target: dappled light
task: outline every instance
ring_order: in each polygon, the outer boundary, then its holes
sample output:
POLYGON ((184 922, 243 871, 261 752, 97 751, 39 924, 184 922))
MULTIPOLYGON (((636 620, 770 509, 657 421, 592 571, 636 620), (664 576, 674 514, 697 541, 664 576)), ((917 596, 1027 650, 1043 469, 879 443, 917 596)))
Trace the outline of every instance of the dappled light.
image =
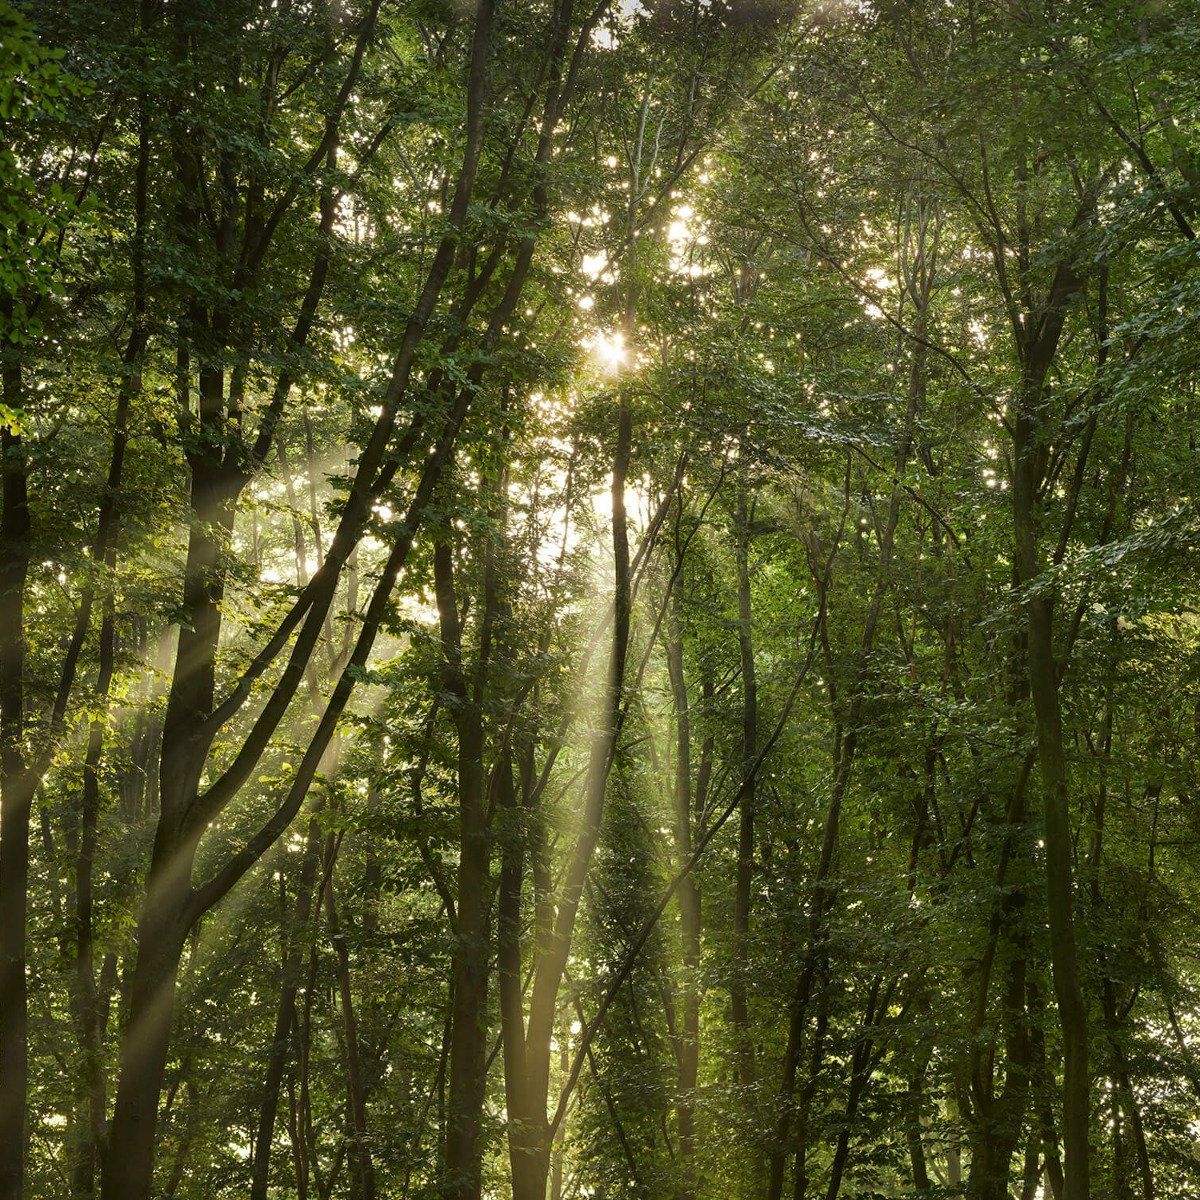
POLYGON ((1200 22, 1188 4, 784 3, 780 0, 311 0, 0 2, 0 1200, 1197 1200, 1200 1196, 1200 821, 1199 406, 1200 22))

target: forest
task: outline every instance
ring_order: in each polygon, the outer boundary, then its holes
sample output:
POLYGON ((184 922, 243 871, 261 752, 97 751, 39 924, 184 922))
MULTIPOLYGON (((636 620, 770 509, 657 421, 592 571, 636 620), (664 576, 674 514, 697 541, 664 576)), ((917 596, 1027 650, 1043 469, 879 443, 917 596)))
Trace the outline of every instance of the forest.
POLYGON ((0 1200, 1197 1200, 1200 1190, 1200 7, 1196 0, 0 0, 0 1200))

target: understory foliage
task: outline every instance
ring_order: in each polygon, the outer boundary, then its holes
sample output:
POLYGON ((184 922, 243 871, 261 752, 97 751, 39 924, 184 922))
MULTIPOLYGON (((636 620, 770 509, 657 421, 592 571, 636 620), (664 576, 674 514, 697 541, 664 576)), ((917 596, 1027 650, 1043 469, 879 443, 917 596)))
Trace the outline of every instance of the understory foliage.
POLYGON ((1191 0, 822 0, 0 0, 0 1199, 759 1200, 870 1197, 1174 1200, 1200 1196, 1200 509, 1200 11, 1191 0))

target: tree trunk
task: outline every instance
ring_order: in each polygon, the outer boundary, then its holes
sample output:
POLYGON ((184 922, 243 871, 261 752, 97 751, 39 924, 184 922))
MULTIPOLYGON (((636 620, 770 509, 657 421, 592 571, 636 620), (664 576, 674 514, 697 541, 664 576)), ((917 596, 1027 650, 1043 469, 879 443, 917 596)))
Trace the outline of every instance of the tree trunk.
POLYGON ((375 1174, 366 1111, 366 1087, 360 1048, 357 1019, 354 1008, 348 946, 340 924, 336 902, 334 876, 339 842, 333 833, 327 835, 324 898, 330 939, 333 945, 335 974, 337 979, 345 1042, 345 1069, 349 1115, 354 1144, 352 1200, 375 1200, 376 1192, 375 1174))
POLYGON ((489 547, 486 558, 482 627, 474 690, 470 689, 465 676, 459 606, 455 586, 453 548, 444 536, 434 547, 434 577, 443 651, 443 687, 450 697, 457 741, 457 781, 460 834, 452 964, 447 1113, 444 1153, 446 1190, 456 1200, 478 1200, 481 1187, 482 1125, 487 1066, 487 1005, 491 947, 490 924, 490 840, 485 792, 483 710, 489 650, 497 599, 494 584, 494 546, 489 547))
POLYGON ((147 882, 146 896, 138 926, 137 955, 130 988, 129 1016, 123 1037, 110 1143, 102 1168, 102 1194, 106 1200, 150 1200, 159 1096, 167 1057, 176 979, 190 924, 187 919, 194 840, 179 842, 160 837, 156 841, 147 882))
MULTIPOLYGON (((1013 848, 1021 846, 1026 819, 1027 780, 1033 762, 1028 757, 1015 782, 1005 818, 1006 824, 996 876, 996 893, 986 948, 977 969, 979 976, 972 1024, 970 1028, 969 1087, 970 1104, 962 1107, 970 1122, 969 1137, 972 1153, 966 1191, 973 1200, 1007 1200, 1012 1157, 1020 1143, 1035 1062, 1028 1010, 1037 993, 1030 986, 1027 967, 1028 941, 1025 913, 1027 894, 1023 886, 1010 880, 1010 865, 1013 848), (1008 944, 1009 952, 999 1023, 1004 1033, 1004 1087, 996 1094, 995 1067, 995 1034, 989 1033, 989 997, 996 954, 1002 940, 1008 944)), ((1011 699, 1014 704, 1022 693, 1023 681, 1016 679, 1011 699)))
POLYGON ((295 1004, 301 981, 305 932, 310 922, 317 864, 320 857, 321 838, 319 825, 315 819, 310 824, 298 882, 291 928, 284 931, 286 942, 281 984, 272 1041, 269 1052, 259 1112, 251 1171, 250 1200, 267 1200, 274 1128, 283 1076, 295 1027, 295 1004))
MULTIPOLYGON (((91 1196, 95 1190, 97 1161, 105 1142, 107 1085, 101 1048, 103 1026, 94 972, 93 931, 93 873, 100 808, 100 777, 107 712, 102 710, 91 719, 83 769, 80 822, 74 874, 76 944, 75 983, 76 1022, 83 1063, 78 1144, 74 1150, 73 1185, 76 1196, 91 1196)), ((133 255, 133 326, 121 360, 124 371, 117 397, 109 468, 98 516, 91 558, 111 574, 116 568, 119 507, 129 436, 129 420, 134 401, 141 395, 143 360, 148 341, 144 252, 150 143, 147 104, 144 95, 139 102, 139 144, 135 180, 135 223, 133 255)), ((106 709, 114 673, 116 649, 116 617, 112 590, 104 597, 99 638, 95 701, 106 709)), ((81 603, 74 636, 67 656, 77 655, 85 640, 95 588, 89 583, 81 603)), ((64 714, 74 671, 74 660, 65 666, 52 720, 56 722, 64 714)), ((142 12, 143 30, 151 17, 145 3, 142 12)))
POLYGON ((747 991, 748 952, 754 853, 754 830, 756 791, 754 764, 757 753, 757 685, 753 643, 751 594, 749 568, 750 520, 744 488, 739 491, 735 535, 735 552, 738 598, 738 638, 743 700, 741 749, 743 780, 740 791, 737 864, 732 918, 733 928, 730 989, 731 1008, 738 1082, 743 1089, 750 1089, 755 1079, 754 1047, 752 1038, 747 991))
MULTIPOLYGON (((1051 961, 1064 1050, 1063 1109, 1063 1138, 1065 1153, 1064 1200, 1089 1200, 1089 1089, 1087 1016, 1081 986, 1073 916, 1073 877, 1069 787, 1053 637, 1053 599, 1041 593, 1029 596, 1025 603, 1027 638, 1026 663, 1036 719, 1038 755, 1042 778, 1046 877, 1051 961)), ((1045 403, 1040 382, 1028 379, 1014 423, 1015 476, 1012 489, 1018 580, 1027 586, 1042 572, 1038 546, 1038 489, 1043 473, 1041 462, 1044 451, 1033 415, 1045 403)))
MULTIPOLYGON (((630 567, 625 491, 631 449, 632 417, 626 397, 621 398, 611 481, 612 533, 614 557, 614 621, 605 692, 599 724, 593 735, 589 752, 581 826, 560 888, 558 908, 535 971, 527 1025, 521 1046, 506 1050, 506 1077, 510 1061, 519 1074, 509 1091, 509 1146, 514 1200, 544 1200, 554 1131, 547 1117, 551 1050, 559 989, 566 967, 582 892, 599 835, 609 776, 619 731, 631 616, 630 567)), ((505 1022, 509 1038, 517 1038, 518 1021, 505 1022)))
POLYGON ((457 916, 452 971, 453 979, 445 1157, 449 1194, 457 1200, 477 1199, 480 1189, 482 1113, 486 1078, 487 1040, 487 1003, 490 959, 489 880, 490 853, 484 813, 482 772, 478 757, 482 747, 473 738, 460 742, 460 766, 469 757, 473 758, 467 774, 480 776, 464 780, 463 829, 458 877, 457 916))
POLYGON ((905 1127, 913 1189, 915 1194, 924 1194, 930 1192, 932 1188, 925 1151, 922 1125, 923 1103, 923 1082, 927 1064, 922 1064, 921 1068, 909 1079, 906 1096, 905 1127))
MULTIPOLYGON (((971 1138, 972 1156, 966 1193, 970 1200, 1008 1200, 1012 1158, 1020 1145, 1028 1102, 1031 1061, 1031 1048, 1026 1016, 1026 952, 1017 940, 1008 968, 1002 1019, 1005 1030, 1006 1073, 1004 1090, 998 1095, 977 1093, 971 1138)), ((1024 896, 1018 893, 1016 907, 1023 905, 1024 896)), ((1021 920, 1019 914, 1012 914, 1012 921, 1021 920)))
MULTIPOLYGON (((26 1132, 25 1118, 28 1080, 28 1034, 26 940, 30 815, 37 780, 26 763, 24 697, 24 601, 30 554, 31 522, 28 501, 25 448, 22 437, 7 425, 0 432, 0 598, 0 1081, 0 1200, 22 1200, 26 1132)), ((3 402, 10 410, 21 411, 22 376, 18 348, 9 342, 0 347, 3 402)), ((0 315, 10 324, 13 312, 11 297, 0 297, 0 315)))
MULTIPOLYGON (((675 1193, 678 1200, 694 1200, 698 1186, 695 1174, 696 1127, 695 1112, 700 1042, 700 959, 702 920, 701 895, 690 871, 680 882, 678 893, 683 979, 678 1049, 676 1110, 678 1145, 675 1193)), ((678 575, 672 588, 670 625, 667 643, 668 671, 676 717, 676 758, 674 802, 676 857, 681 865, 689 862, 693 851, 692 816, 691 717, 684 668, 680 584, 678 575)))

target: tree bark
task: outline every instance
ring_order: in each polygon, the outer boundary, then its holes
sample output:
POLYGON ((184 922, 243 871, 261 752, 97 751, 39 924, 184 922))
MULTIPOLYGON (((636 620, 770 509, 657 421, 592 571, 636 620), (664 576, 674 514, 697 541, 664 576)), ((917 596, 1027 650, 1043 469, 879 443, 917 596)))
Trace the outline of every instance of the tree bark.
MULTIPOLYGON (((690 871, 680 883, 678 891, 683 978, 681 982, 682 1000, 678 1037, 676 1111, 678 1146, 675 1193, 678 1200, 694 1200, 698 1184, 695 1172, 696 1130, 696 1091, 698 1080, 700 1040, 700 959, 702 924, 701 894, 690 871)), ((673 793, 676 855, 681 866, 690 861, 692 854, 692 782, 691 715, 684 669, 681 584, 678 574, 672 589, 670 622, 667 643, 668 671, 676 718, 676 761, 673 793)))
POLYGON ((376 1192, 375 1172, 366 1111, 366 1088, 350 972, 349 949, 340 922, 336 901, 334 880, 339 839, 332 832, 326 836, 324 898, 329 935, 334 949, 334 965, 343 1024, 347 1100, 353 1144, 353 1185, 351 1191, 352 1200, 375 1200, 376 1192))
MULTIPOLYGON (((1053 598, 1037 591, 1025 600, 1027 640, 1026 662, 1036 721, 1037 744, 1042 783, 1046 881, 1052 969, 1064 1049, 1063 1134, 1065 1153, 1064 1200, 1089 1200, 1089 1114, 1088 1025, 1081 984, 1073 916, 1073 873, 1069 783, 1062 726, 1057 667, 1053 645, 1053 598)), ((1018 581, 1027 586, 1042 572, 1038 544, 1038 490, 1043 474, 1045 427, 1042 385, 1049 362, 1042 347, 1027 365, 1020 406, 1014 420, 1014 478, 1012 487, 1018 581)))
MULTIPOLYGON (((28 1073, 28 1016, 26 946, 30 819, 36 779, 27 762, 25 746, 25 657, 24 624, 25 590, 30 560, 31 521, 29 508, 26 453, 23 438, 8 425, 0 431, 0 638, 0 1081, 0 1200, 21 1200, 23 1195, 28 1073)), ((17 345, 6 341, 0 348, 3 404, 19 413, 22 406, 22 369, 17 345)), ((11 296, 0 297, 0 315, 8 325, 14 316, 11 296)))
POLYGON ((295 1028, 295 1005, 301 982, 306 932, 311 918, 316 872, 321 846, 320 828, 315 818, 310 824, 297 884, 291 927, 284 930, 285 948, 280 990, 272 1040, 269 1050, 256 1130, 251 1171, 250 1200, 267 1200, 274 1129, 282 1082, 295 1028))
MULTIPOLYGON (((435 582, 444 656, 444 686, 450 696, 457 740, 457 774, 460 834, 452 968, 447 1116, 444 1155, 447 1193, 457 1200, 478 1200, 481 1184, 481 1132, 487 1057, 487 1001, 490 966, 490 842, 486 810, 482 694, 470 695, 464 673, 461 627, 454 580, 452 548, 443 537, 434 547, 435 582)), ((481 647, 480 684, 484 672, 486 651, 481 647)))
MULTIPOLYGON (((1020 376, 1011 418, 1013 452, 1012 506, 1015 544, 1014 565, 1018 584, 1031 590, 1023 599, 1026 639, 1026 669, 1033 703, 1043 799, 1046 888, 1052 972, 1064 1053, 1063 1089, 1064 1200, 1088 1200, 1090 1186, 1088 1021, 1079 967, 1073 911, 1073 858, 1069 780, 1063 734, 1058 665, 1054 648, 1054 597, 1047 587, 1029 588, 1043 571, 1040 542, 1041 502, 1054 428, 1046 379, 1057 355, 1069 305, 1085 285, 1073 249, 1057 265, 1044 301, 1035 309, 1029 300, 1022 320, 1008 295, 1020 376)), ((1069 232, 1076 233, 1091 223, 1106 175, 1098 175, 1086 184, 1069 232)), ((1024 245, 1019 261, 1029 263, 1029 246, 1024 245)))
POLYGON ((737 577, 739 657, 742 681, 742 770, 744 778, 740 792, 737 860, 732 921, 730 998, 738 1082, 744 1090, 753 1087, 756 1071, 747 992, 748 952, 755 841, 754 828, 757 786, 754 765, 757 752, 757 686, 753 639, 749 558, 751 513, 748 509, 744 487, 739 490, 735 527, 735 557, 737 577))

